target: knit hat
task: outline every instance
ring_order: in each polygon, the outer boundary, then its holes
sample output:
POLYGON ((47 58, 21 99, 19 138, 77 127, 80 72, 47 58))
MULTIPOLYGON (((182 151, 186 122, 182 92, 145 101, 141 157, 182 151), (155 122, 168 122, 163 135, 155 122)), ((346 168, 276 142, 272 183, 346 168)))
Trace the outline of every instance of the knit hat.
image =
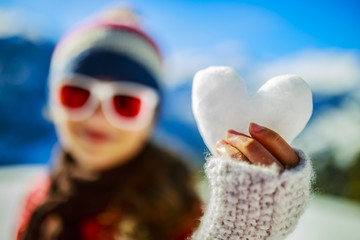
POLYGON ((114 9, 84 24, 81 25, 70 32, 57 44, 52 59, 50 71, 50 79, 63 74, 81 74, 97 78, 102 77, 114 80, 121 81, 136 82, 151 87, 160 92, 159 80, 162 74, 161 60, 161 56, 158 48, 151 38, 142 31, 135 16, 131 11, 123 9, 114 9))

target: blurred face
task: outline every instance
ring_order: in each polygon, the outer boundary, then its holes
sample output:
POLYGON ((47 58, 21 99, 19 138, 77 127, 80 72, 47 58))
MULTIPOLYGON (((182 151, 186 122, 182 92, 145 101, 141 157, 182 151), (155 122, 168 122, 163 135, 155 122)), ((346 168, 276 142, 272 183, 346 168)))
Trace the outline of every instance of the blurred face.
POLYGON ((81 168, 91 171, 95 171, 107 169, 124 163, 132 159, 141 150, 148 139, 151 133, 153 126, 155 110, 157 102, 149 95, 147 87, 128 85, 123 83, 100 80, 88 79, 79 79, 83 76, 72 76, 62 81, 51 90, 51 105, 53 112, 53 116, 59 140, 64 149, 74 157, 81 168))

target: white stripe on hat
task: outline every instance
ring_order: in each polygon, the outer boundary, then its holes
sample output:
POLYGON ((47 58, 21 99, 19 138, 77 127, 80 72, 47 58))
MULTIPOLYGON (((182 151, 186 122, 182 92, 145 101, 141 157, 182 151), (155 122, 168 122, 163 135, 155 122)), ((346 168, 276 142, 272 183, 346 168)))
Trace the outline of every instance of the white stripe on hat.
POLYGON ((92 48, 96 48, 110 50, 123 54, 133 59, 141 64, 149 70, 157 79, 161 79, 162 74, 161 59, 156 50, 149 42, 139 35, 126 30, 117 29, 99 25, 99 26, 93 26, 80 29, 72 33, 59 43, 52 57, 51 70, 51 74, 55 74, 62 73, 68 62, 86 50, 92 48))

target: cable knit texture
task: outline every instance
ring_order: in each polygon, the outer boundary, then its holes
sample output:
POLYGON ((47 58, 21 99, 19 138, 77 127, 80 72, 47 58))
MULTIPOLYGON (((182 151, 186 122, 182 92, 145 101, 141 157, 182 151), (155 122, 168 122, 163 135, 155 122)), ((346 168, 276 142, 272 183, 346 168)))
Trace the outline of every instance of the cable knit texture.
POLYGON ((299 218, 304 211, 309 197, 312 174, 310 161, 301 150, 295 150, 300 159, 299 165, 292 169, 279 173, 277 168, 265 167, 251 165, 245 162, 238 162, 228 158, 220 157, 211 157, 205 166, 205 170, 209 181, 211 191, 210 198, 206 211, 199 228, 192 238, 198 240, 246 240, 279 240, 283 239, 293 231, 299 218))

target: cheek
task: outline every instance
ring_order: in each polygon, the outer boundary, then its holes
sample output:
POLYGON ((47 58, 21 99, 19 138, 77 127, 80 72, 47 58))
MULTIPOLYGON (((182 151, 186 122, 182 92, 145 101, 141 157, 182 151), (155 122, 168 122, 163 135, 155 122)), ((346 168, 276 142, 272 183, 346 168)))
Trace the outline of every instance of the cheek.
POLYGON ((96 169, 114 165, 123 161, 130 159, 140 151, 149 138, 153 128, 153 124, 150 124, 145 128, 139 131, 129 131, 116 128, 98 121, 94 125, 92 121, 86 120, 78 122, 64 120, 59 118, 54 120, 58 138, 60 143, 65 151, 69 152, 83 165, 87 167, 96 169), (111 136, 111 140, 102 142, 94 142, 83 136, 82 131, 83 130, 88 128, 105 132, 111 136))
POLYGON ((74 144, 76 141, 76 129, 80 128, 79 127, 79 123, 77 122, 73 122, 65 120, 61 120, 57 119, 59 120, 54 121, 57 134, 59 140, 61 145, 66 149, 70 148, 75 145, 74 144))
POLYGON ((148 139, 150 135, 151 131, 150 127, 139 131, 126 131, 118 130, 116 136, 117 136, 115 141, 113 141, 113 147, 118 149, 118 151, 125 151, 128 149, 136 149, 141 148, 148 139))

